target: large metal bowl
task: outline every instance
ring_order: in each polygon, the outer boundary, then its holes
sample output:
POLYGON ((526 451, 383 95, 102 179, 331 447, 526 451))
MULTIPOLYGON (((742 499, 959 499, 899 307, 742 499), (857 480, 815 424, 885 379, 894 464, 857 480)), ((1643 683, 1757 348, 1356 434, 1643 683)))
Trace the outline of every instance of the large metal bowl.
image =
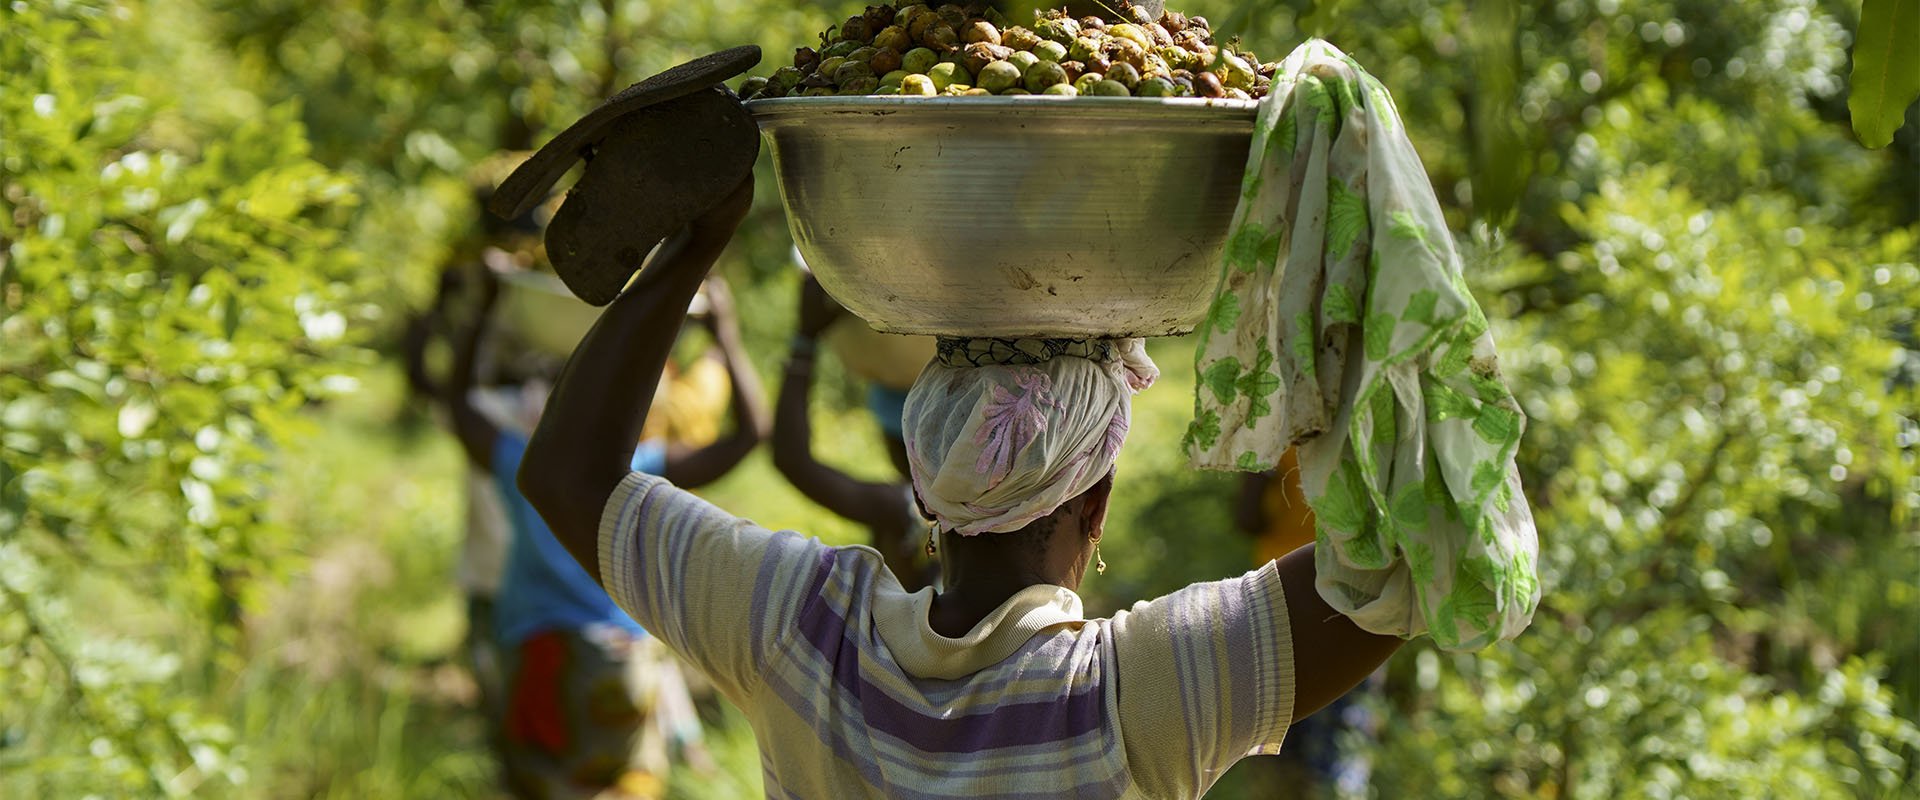
POLYGON ((1251 141, 1255 105, 1248 101, 1032 96, 971 98, 830 97, 760 100, 746 103, 768 141, 794 241, 828 293, 879 330, 894 333, 994 336, 1122 337, 1170 335, 1190 331, 1203 316, 1216 282, 1219 255, 1234 211, 1251 141))

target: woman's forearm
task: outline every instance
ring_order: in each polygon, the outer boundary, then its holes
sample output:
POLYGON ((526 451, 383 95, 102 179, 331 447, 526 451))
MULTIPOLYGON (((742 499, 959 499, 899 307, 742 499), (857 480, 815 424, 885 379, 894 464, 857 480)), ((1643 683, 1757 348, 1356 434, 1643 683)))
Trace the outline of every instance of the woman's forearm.
POLYGON ((724 248, 725 239, 684 232, 667 241, 636 282, 612 302, 573 353, 556 384, 523 459, 518 478, 519 487, 558 538, 592 576, 599 577, 597 546, 598 524, 606 500, 629 472, 628 460, 642 428, 660 376, 700 281, 724 248))
POLYGON ((1293 717, 1297 722, 1339 698, 1368 677, 1405 643, 1397 637, 1374 634, 1361 628, 1327 604, 1316 590, 1315 545, 1306 545, 1279 559, 1277 568, 1287 606, 1295 664, 1296 687, 1293 717))

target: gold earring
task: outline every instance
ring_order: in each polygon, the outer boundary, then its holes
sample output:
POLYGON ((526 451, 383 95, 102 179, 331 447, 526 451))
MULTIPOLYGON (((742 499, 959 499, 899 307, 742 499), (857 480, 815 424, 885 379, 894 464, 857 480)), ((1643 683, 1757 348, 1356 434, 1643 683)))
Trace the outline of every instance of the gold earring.
POLYGON ((1099 544, 1096 540, 1095 547, 1095 552, 1096 560, 1095 569, 1097 574, 1104 575, 1107 565, 1100 553, 1099 544))
POLYGON ((937 523, 930 523, 927 541, 925 549, 927 556, 932 557, 936 556, 937 550, 936 543, 937 523))

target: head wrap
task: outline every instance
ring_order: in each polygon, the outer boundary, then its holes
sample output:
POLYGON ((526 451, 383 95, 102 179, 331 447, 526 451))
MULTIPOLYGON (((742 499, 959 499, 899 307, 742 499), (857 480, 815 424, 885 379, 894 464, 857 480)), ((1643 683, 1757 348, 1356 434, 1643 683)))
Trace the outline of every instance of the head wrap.
POLYGON ((942 528, 965 535, 1019 530, 1088 490, 1112 469, 1130 424, 1131 395, 1151 385, 1159 374, 1140 340, 992 339, 942 337, 937 354, 910 390, 902 417, 913 485, 942 528))

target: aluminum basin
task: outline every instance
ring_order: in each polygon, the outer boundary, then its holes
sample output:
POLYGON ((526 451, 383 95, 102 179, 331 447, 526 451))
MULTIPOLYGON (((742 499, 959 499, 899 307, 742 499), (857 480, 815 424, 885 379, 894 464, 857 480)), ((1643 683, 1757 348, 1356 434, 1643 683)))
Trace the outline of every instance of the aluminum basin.
POLYGON ((878 330, 895 333, 982 336, 1122 337, 1172 335, 1191 331, 1203 316, 1218 277, 1218 260, 1236 204, 1251 140, 1256 105, 1251 101, 1031 96, 947 98, 835 97, 758 100, 746 104, 768 142, 794 241, 828 293, 878 330))

